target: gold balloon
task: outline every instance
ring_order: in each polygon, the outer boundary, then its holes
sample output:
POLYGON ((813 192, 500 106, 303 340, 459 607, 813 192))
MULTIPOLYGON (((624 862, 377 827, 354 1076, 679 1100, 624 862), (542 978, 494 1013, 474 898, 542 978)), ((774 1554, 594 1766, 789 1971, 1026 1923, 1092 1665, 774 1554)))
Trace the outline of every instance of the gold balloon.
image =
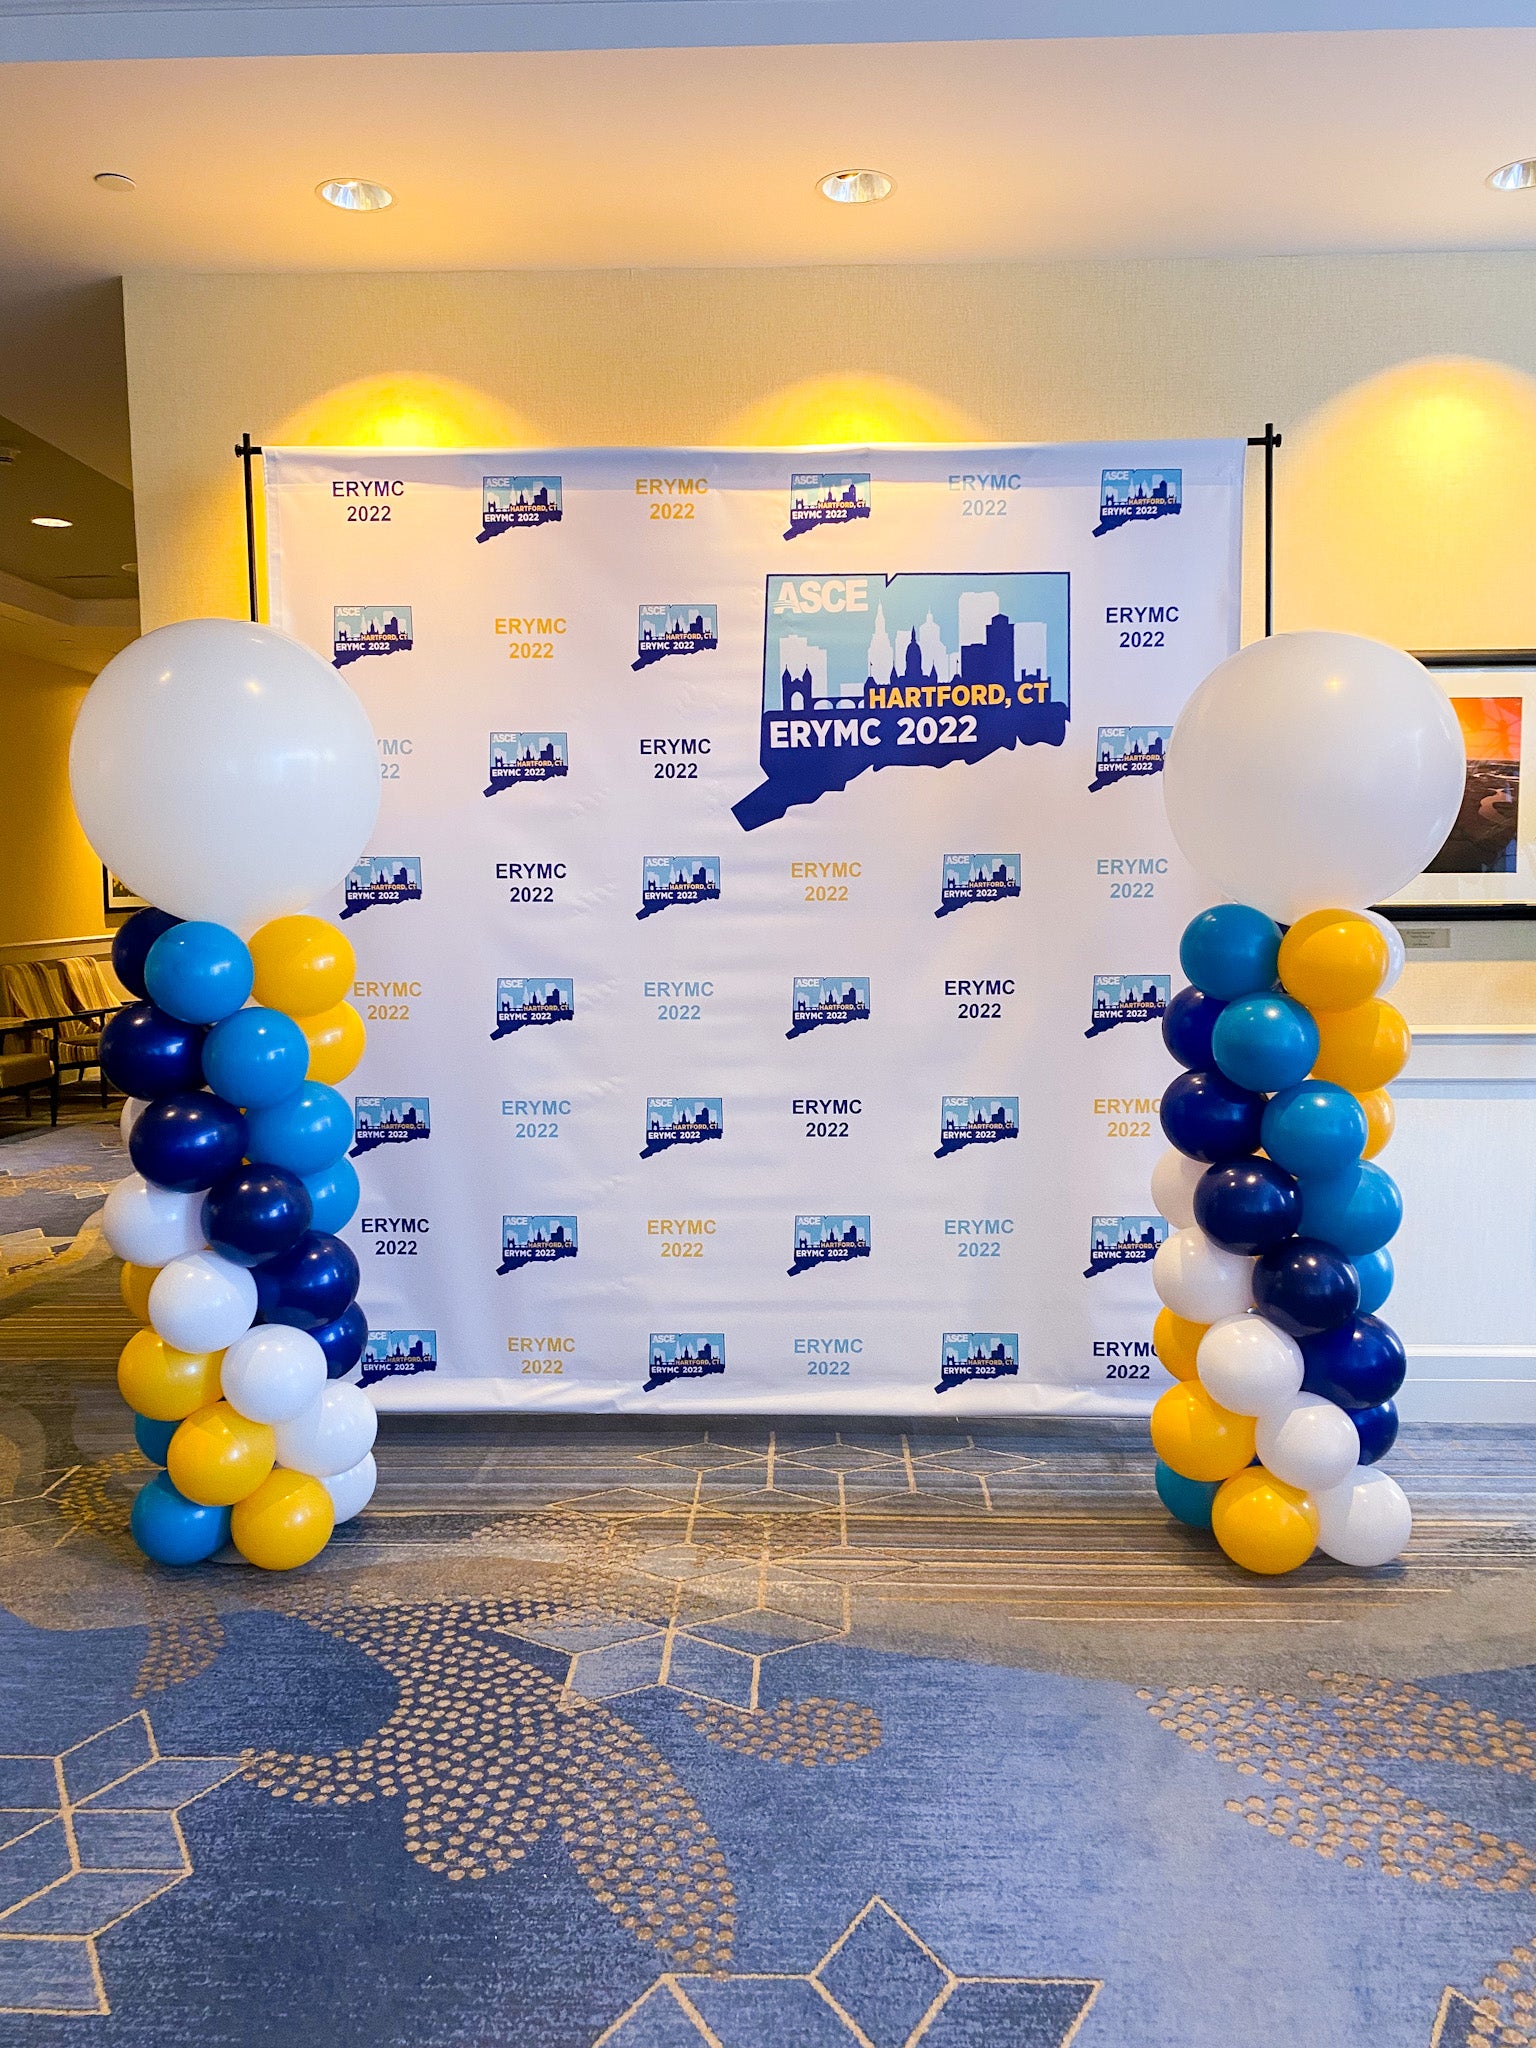
POLYGON ((234 1507, 230 1533, 235 1546, 250 1563, 267 1570, 288 1570, 307 1563, 323 1549, 334 1529, 334 1504, 327 1488, 317 1479, 280 1466, 234 1507))
POLYGON ((1384 1087, 1361 1094, 1358 1098, 1367 1118, 1368 1136, 1363 1155, 1366 1159, 1375 1158, 1385 1147, 1395 1132, 1395 1105, 1384 1087))
POLYGON ((336 1006, 346 995, 356 972, 355 952, 349 939, 326 920, 306 915, 279 917, 260 928, 248 942, 255 969, 253 994, 256 1003, 299 1017, 311 1017, 336 1006))
POLYGON ((1315 1013, 1351 1009, 1375 996, 1388 972, 1390 957, 1387 940, 1377 926, 1355 912, 1327 908, 1309 914, 1290 926, 1281 942, 1278 959, 1279 980, 1288 993, 1315 1013))
POLYGON ((1398 1074, 1407 1060, 1411 1040, 1406 1021, 1395 1007, 1377 998, 1351 1008, 1317 1014, 1320 1048, 1312 1070, 1315 1076, 1362 1095, 1382 1088, 1398 1074))
POLYGON ((295 1018, 311 1049, 306 1078, 333 1086, 352 1073, 362 1056, 367 1038, 362 1018, 351 1004, 342 1002, 319 1014, 295 1018))
POLYGON ((1260 1465, 1243 1470, 1224 1482, 1212 1503, 1212 1529, 1222 1550, 1236 1563, 1255 1574, 1276 1575, 1296 1569, 1310 1557, 1317 1543, 1319 1514, 1308 1493, 1277 1479, 1260 1465))
POLYGON ((1195 1378, 1198 1346, 1208 1327, 1177 1316, 1171 1309, 1163 1306, 1155 1320, 1152 1336, 1154 1349, 1160 1361, 1171 1376, 1178 1381, 1189 1381, 1195 1378))
POLYGON ((204 1354, 187 1353, 169 1346, 154 1330, 146 1327, 130 1337, 120 1356, 116 1375, 122 1399, 138 1414, 157 1421, 180 1421, 219 1398, 223 1351, 204 1354))
POLYGON ((149 1322, 148 1298, 149 1290, 160 1270, 124 1262, 120 1271, 119 1281, 122 1300, 129 1313, 139 1322, 145 1324, 149 1322))
POLYGON ((272 1427, 241 1416, 225 1400, 218 1400, 184 1419, 170 1441, 166 1466, 173 1484, 189 1499, 202 1505, 231 1505, 241 1501, 265 1480, 275 1461, 275 1437, 272 1427))
POLYGON ((1209 1482, 1223 1480, 1247 1466, 1255 1454, 1255 1419, 1237 1414, 1217 1404, 1195 1378, 1166 1389, 1154 1408, 1150 1425, 1153 1444, 1158 1455, 1171 1470, 1187 1479, 1209 1482))

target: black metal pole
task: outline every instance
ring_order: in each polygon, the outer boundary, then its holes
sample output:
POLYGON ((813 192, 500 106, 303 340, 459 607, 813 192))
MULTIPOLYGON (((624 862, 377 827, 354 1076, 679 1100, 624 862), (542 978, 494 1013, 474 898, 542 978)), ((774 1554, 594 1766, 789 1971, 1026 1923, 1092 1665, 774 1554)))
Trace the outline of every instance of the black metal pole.
POLYGON ((259 622, 258 583, 252 463, 254 458, 262 453, 261 447, 253 443, 247 429, 233 452, 242 461, 244 476, 244 507, 248 584, 249 617, 252 622, 259 622))
POLYGON ((1274 452, 1282 444, 1282 436, 1276 432, 1273 422, 1267 422, 1263 436, 1248 436, 1247 446, 1264 448, 1264 635, 1269 638, 1273 633, 1273 600, 1274 582, 1273 559, 1274 517, 1274 452))

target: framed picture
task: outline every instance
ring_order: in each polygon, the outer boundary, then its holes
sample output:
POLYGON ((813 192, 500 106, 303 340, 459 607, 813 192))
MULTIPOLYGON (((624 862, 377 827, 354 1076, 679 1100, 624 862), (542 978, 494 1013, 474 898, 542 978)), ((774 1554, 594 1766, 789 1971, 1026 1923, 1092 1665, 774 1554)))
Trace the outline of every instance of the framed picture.
POLYGON ((1419 653, 1450 698, 1460 724, 1467 755, 1467 781, 1461 808, 1448 839, 1419 878, 1379 906, 1390 915, 1429 915, 1445 919, 1536 918, 1536 802, 1521 808, 1522 741, 1528 735, 1536 752, 1536 649, 1419 653))
POLYGON ((104 864, 102 870, 104 913, 109 916, 114 913, 125 913, 148 907, 146 899, 129 890, 104 864))

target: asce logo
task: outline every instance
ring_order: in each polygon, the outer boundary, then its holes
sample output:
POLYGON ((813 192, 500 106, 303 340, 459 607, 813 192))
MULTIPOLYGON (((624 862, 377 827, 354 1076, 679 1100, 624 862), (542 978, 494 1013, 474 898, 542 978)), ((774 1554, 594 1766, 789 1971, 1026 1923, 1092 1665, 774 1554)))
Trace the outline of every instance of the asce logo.
POLYGON ((512 529, 534 527, 560 522, 562 518, 562 479, 556 475, 497 475, 483 477, 482 528, 476 538, 480 544, 512 529))
POLYGON ((1018 1375, 1018 1333, 982 1332, 950 1332, 943 1335, 941 1353, 941 1377, 935 1391, 942 1394, 973 1380, 991 1380, 1018 1375))
POLYGON ((785 1037, 792 1039, 821 1027, 868 1020, 870 1013, 870 980, 866 977, 795 977, 793 989, 791 1026, 785 1037))
POLYGON ((571 1021, 574 1016, 574 984, 570 978, 499 977, 497 982, 496 1025, 491 1035, 493 1041, 525 1028, 571 1021))
POLYGON ((1083 1035, 1091 1039, 1118 1026, 1159 1020, 1164 1016, 1171 994, 1171 977, 1166 975, 1095 975, 1093 979, 1091 1022, 1083 1035))
POLYGON ((642 1390, 654 1391, 679 1379, 725 1374, 725 1341, 723 1333, 682 1333, 652 1333, 649 1339, 649 1371, 642 1390))
POLYGON ((412 607, 408 605, 340 605, 333 608, 333 664, 338 670, 366 656, 383 656, 410 651, 413 644, 412 607))
POLYGON ((578 1221, 575 1215, 547 1215, 504 1215, 502 1219, 502 1255, 497 1274, 504 1275, 530 1265, 545 1264, 576 1257, 578 1248, 578 1221))
POLYGON ((803 472, 791 474, 789 524, 783 538, 787 541, 823 525, 839 525, 871 516, 871 478, 869 473, 827 473, 803 472))
POLYGON ((1089 786, 1089 793, 1095 793, 1120 781, 1162 773, 1165 751, 1172 732, 1171 726, 1100 726, 1097 730, 1095 775, 1089 786))
POLYGON ((1150 1262, 1167 1236, 1169 1227, 1165 1219, 1156 1215, 1094 1216, 1091 1229, 1090 1265, 1084 1271, 1084 1278, 1092 1278, 1122 1266, 1150 1262))
POLYGON ((506 731, 491 733, 489 743, 489 782, 483 793, 489 798, 508 788, 565 777, 569 771, 568 739, 565 732, 506 731))
POLYGON ((1181 510, 1182 472, 1178 469, 1106 469, 1101 472, 1100 522, 1093 530, 1093 537, 1100 537, 1128 524, 1179 514, 1181 510))
POLYGON ((941 885, 941 904, 934 914, 941 918, 974 903, 987 903, 1018 898, 1021 893, 1021 856, 1016 853, 962 853, 944 855, 941 885))
POLYGON ((945 1095, 941 1105, 941 1142, 934 1155, 938 1159, 971 1146, 1017 1139, 1019 1131, 1019 1097, 980 1097, 968 1095, 945 1095))
POLYGON ((344 906, 340 915, 344 921, 370 908, 419 901, 422 896, 422 865, 418 856, 364 856, 349 872, 344 882, 344 906))
POLYGON ((648 1098, 646 1112, 646 1142, 639 1157, 647 1159, 678 1146, 722 1139, 723 1133, 723 1098, 648 1098))
POLYGON ((797 1215, 794 1224, 794 1258, 788 1274, 794 1277, 824 1265, 837 1264, 870 1256, 870 1218, 866 1215, 797 1215))
POLYGON ((428 1098, 402 1097, 355 1097, 355 1140, 350 1156, 356 1158, 380 1147, 427 1139, 430 1135, 430 1103, 428 1098))
POLYGON ((365 1387, 385 1378, 435 1371, 438 1363, 435 1330, 369 1330, 361 1361, 360 1384, 365 1387))
POLYGON ((721 861, 718 855, 665 855, 643 857, 642 908, 636 915, 639 921, 670 907, 718 900, 721 892, 721 861))
POLYGON ((687 655, 714 651, 718 646, 718 607, 714 604, 679 603, 675 604, 642 604, 639 608, 638 650, 632 669, 638 671, 673 655, 687 655))

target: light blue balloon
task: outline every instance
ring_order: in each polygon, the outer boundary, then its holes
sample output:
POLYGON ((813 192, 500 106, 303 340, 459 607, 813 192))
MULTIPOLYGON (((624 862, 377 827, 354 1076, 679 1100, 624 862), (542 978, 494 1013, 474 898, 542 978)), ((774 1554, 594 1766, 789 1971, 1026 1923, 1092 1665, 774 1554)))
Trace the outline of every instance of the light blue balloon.
POLYGON ((312 1202, 312 1229, 332 1234, 339 1233, 355 1214, 360 1200, 360 1186, 358 1174, 350 1159, 343 1157, 328 1168, 302 1180, 312 1202))
POLYGON ((283 1012, 261 1007, 241 1009, 213 1027, 203 1045, 203 1072, 210 1088, 225 1100, 243 1108, 259 1109, 275 1105, 303 1084, 310 1056, 309 1046, 298 1024, 283 1012))
POLYGON ((305 1179, 323 1172, 345 1156, 354 1140, 353 1108, 337 1090, 323 1083, 307 1081, 277 1102, 247 1114, 247 1157, 254 1162, 281 1166, 305 1179))
POLYGON ((1198 914, 1185 929, 1180 942, 1180 963, 1188 980, 1206 994, 1225 1001, 1270 989, 1276 980, 1280 926, 1262 912, 1246 905, 1220 904, 1198 914))
POLYGON ((1401 1194, 1392 1178, 1373 1162, 1365 1161, 1358 1168, 1322 1179, 1302 1179, 1302 1216, 1299 1235, 1321 1239, 1351 1259, 1379 1251, 1394 1235, 1402 1220, 1401 1194))
POLYGON ((1394 1263, 1388 1250, 1381 1249, 1371 1253, 1358 1255, 1352 1259, 1360 1279, 1360 1301, 1358 1313, 1362 1315, 1375 1314, 1387 1300, 1395 1280, 1394 1263))
POLYGON ((1174 1517, 1192 1528, 1208 1530, 1212 1527, 1212 1505, 1221 1483, 1194 1481, 1179 1475, 1160 1459, 1156 1461, 1155 1482, 1157 1492, 1164 1505, 1174 1517))
POLYGON ((239 1011, 251 996, 255 968, 248 948, 236 933, 216 923, 190 920, 173 926, 157 938, 144 959, 143 978, 148 997, 162 1010, 184 1022, 213 1024, 239 1011))
POLYGON ((1261 1147, 1279 1166, 1299 1177, 1327 1177, 1344 1173, 1359 1162, 1369 1134, 1365 1113, 1355 1095, 1334 1083, 1307 1079, 1274 1095, 1262 1114, 1261 1147))
POLYGON ((1220 1070, 1237 1085, 1256 1092, 1271 1093, 1293 1087, 1309 1074, 1319 1051, 1319 1033, 1311 1014, 1300 1004, 1284 994, 1262 993, 1230 1001, 1216 1020, 1212 1035, 1212 1054, 1220 1070))

